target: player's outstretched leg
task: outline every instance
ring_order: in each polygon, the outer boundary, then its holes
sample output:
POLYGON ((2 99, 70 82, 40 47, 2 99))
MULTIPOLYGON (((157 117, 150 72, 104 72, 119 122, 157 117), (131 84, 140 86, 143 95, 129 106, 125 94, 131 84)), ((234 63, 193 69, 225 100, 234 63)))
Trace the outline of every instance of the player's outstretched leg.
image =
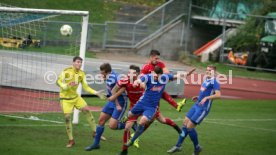
POLYGON ((178 133, 179 134, 183 133, 182 132, 182 131, 179 127, 174 121, 169 118, 164 117, 160 111, 157 111, 156 115, 157 119, 160 123, 168 125, 174 128, 178 133))
POLYGON ((185 97, 184 99, 181 99, 183 100, 177 103, 177 108, 175 109, 179 112, 181 112, 181 111, 183 107, 186 103, 186 102, 187 101, 185 97))
POLYGON ((186 98, 184 98, 181 102, 177 103, 168 93, 164 91, 162 95, 162 98, 175 108, 178 112, 182 112, 181 111, 183 107, 186 103, 186 98))
POLYGON ((177 108, 177 106, 178 106, 176 101, 166 92, 164 91, 162 94, 162 98, 175 108, 177 108))
POLYGON ((165 120, 165 124, 172 126, 178 133, 179 134, 183 133, 182 132, 182 131, 179 127, 174 121, 169 118, 164 118, 165 120))

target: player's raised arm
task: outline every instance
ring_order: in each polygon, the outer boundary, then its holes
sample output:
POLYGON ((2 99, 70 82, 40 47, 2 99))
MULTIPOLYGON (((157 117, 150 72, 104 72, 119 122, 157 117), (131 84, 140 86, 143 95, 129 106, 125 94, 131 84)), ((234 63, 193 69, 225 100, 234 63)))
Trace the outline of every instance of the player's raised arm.
POLYGON ((87 83, 85 73, 84 76, 81 82, 82 84, 83 89, 91 94, 96 95, 101 99, 106 99, 106 96, 104 92, 102 91, 97 91, 91 88, 87 83))
POLYGON ((192 74, 196 69, 197 68, 194 68, 190 70, 185 74, 174 74, 173 76, 173 80, 175 80, 179 78, 182 79, 186 78, 192 74))
POLYGON ((187 74, 186 77, 191 75, 196 69, 197 68, 195 68, 191 69, 187 74))

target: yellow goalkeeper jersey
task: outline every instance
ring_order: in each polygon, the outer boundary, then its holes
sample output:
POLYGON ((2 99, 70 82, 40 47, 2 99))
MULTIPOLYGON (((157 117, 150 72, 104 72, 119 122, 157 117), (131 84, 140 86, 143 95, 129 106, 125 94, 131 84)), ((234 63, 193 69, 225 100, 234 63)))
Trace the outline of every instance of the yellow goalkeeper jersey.
POLYGON ((77 89, 79 84, 80 83, 81 83, 84 90, 92 94, 94 94, 97 92, 88 86, 90 85, 87 84, 85 72, 81 70, 77 71, 72 67, 67 67, 69 68, 64 69, 60 75, 59 76, 57 82, 57 84, 60 88, 60 99, 73 99, 77 97, 78 97, 77 89), (74 82, 78 84, 74 86, 70 86, 70 82, 71 83, 74 82))

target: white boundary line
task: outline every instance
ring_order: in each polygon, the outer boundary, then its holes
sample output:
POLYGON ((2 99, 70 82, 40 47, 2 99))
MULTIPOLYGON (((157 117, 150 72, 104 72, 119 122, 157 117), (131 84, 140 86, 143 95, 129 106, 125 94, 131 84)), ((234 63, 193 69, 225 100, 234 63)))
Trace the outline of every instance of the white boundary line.
POLYGON ((28 118, 24 117, 17 116, 9 115, 0 114, 0 116, 14 118, 28 120, 36 121, 47 122, 60 124, 65 122, 63 122, 50 120, 42 119, 40 119, 36 117, 32 117, 32 116, 28 118))
POLYGON ((207 121, 204 122, 214 124, 227 126, 231 126, 236 127, 249 129, 260 130, 271 132, 276 132, 276 130, 263 128, 252 127, 246 126, 242 126, 235 124, 229 124, 218 122, 214 122, 205 120, 207 121))
MULTIPOLYGON (((35 125, 29 124, 0 124, 0 127, 57 127, 66 126, 63 124, 64 122, 49 120, 44 119, 40 119, 36 117, 29 117, 29 118, 17 116, 10 115, 6 115, 0 114, 0 116, 12 118, 23 119, 28 120, 46 122, 55 123, 57 124, 39 124, 35 125)), ((276 130, 272 129, 262 128, 255 127, 243 126, 235 124, 231 124, 227 123, 217 122, 218 121, 239 121, 237 122, 246 121, 267 121, 276 121, 276 119, 205 119, 205 121, 204 122, 212 124, 222 125, 227 126, 231 126, 236 127, 249 129, 260 130, 271 132, 276 132, 276 130)), ((178 118, 176 119, 173 120, 177 122, 183 121, 183 118, 178 118)))
MULTIPOLYGON (((232 126, 236 127, 249 129, 260 130, 271 132, 276 132, 276 130, 275 129, 259 128, 257 127, 243 126, 235 124, 231 124, 227 123, 217 122, 218 121, 229 121, 236 122, 234 121, 239 122, 253 122, 257 121, 255 122, 264 121, 276 121, 276 119, 206 119, 203 121, 207 123, 214 124, 228 126, 232 126)), ((174 121, 178 122, 181 121, 182 123, 183 119, 179 118, 176 118, 178 119, 174 119, 174 121)))

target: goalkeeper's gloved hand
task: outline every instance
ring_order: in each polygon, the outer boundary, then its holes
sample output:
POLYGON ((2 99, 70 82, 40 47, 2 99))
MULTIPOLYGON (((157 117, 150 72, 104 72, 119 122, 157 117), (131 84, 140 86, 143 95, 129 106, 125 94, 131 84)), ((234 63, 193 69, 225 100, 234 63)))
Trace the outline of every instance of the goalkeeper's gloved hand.
POLYGON ((97 95, 100 99, 104 99, 103 100, 107 98, 106 96, 106 92, 105 94, 104 90, 99 90, 101 91, 96 91, 95 95, 97 95))

